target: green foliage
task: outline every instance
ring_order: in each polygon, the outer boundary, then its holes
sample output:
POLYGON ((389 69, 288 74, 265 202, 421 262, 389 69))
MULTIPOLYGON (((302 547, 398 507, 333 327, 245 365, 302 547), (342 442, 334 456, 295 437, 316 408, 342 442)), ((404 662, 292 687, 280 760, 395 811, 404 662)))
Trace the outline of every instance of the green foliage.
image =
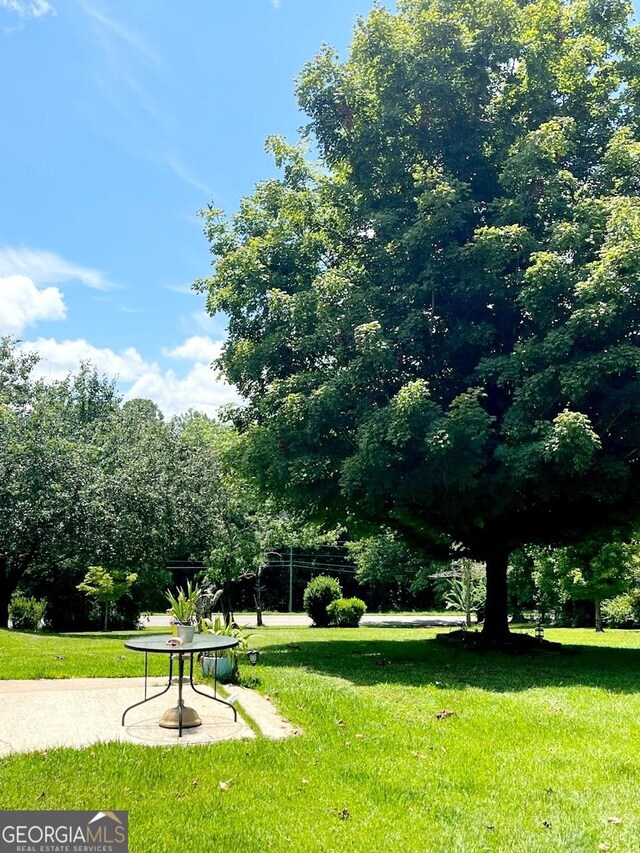
POLYGON ((331 620, 327 609, 331 602, 341 598, 342 592, 341 586, 338 580, 329 576, 319 575, 311 580, 307 585, 304 592, 304 608, 316 627, 327 627, 331 620))
POLYGON ((463 559, 452 562, 452 568, 456 575, 444 581, 444 599, 446 608, 465 613, 467 627, 471 625, 471 616, 472 612, 478 613, 483 607, 486 594, 486 585, 484 575, 484 567, 468 559, 463 559))
POLYGON ((330 623, 338 627, 359 627, 360 621, 366 610, 366 605, 361 599, 354 597, 347 599, 340 598, 330 602, 326 608, 330 623))
POLYGON ((117 601, 123 595, 127 594, 137 579, 137 573, 126 573, 116 570, 108 570, 101 566, 90 566, 82 583, 77 586, 79 590, 103 603, 109 603, 117 601))
MULTIPOLYGON (((219 365, 248 401, 231 415, 244 432, 248 463, 259 486, 280 496, 292 509, 327 519, 391 528, 439 559, 449 559, 454 546, 502 578, 510 552, 529 543, 558 547, 631 524, 640 510, 640 356, 638 351, 640 243, 640 54, 630 6, 618 0, 604 6, 582 0, 523 3, 500 0, 479 4, 408 0, 394 12, 377 7, 357 25, 349 58, 343 61, 328 47, 302 69, 296 92, 322 163, 308 164, 302 148, 275 138, 268 143, 282 176, 262 182, 228 223, 219 211, 204 212, 205 231, 214 256, 214 272, 197 286, 208 294, 208 309, 229 315, 229 335, 219 365)), ((498 592, 487 611, 486 631, 507 631, 507 599, 498 592)))
POLYGON ((40 601, 32 597, 13 595, 9 608, 9 615, 11 620, 12 626, 15 630, 39 630, 47 605, 46 601, 40 601))
POLYGON ((90 566, 84 578, 83 582, 77 585, 78 590, 104 604, 104 629, 107 630, 110 605, 129 593, 132 586, 136 581, 138 576, 136 572, 127 572, 120 570, 108 570, 101 566, 90 566))
POLYGON ((376 609, 398 610, 415 609, 417 601, 422 608, 425 601, 433 597, 433 587, 432 574, 441 569, 444 564, 436 563, 423 549, 412 547, 395 531, 387 527, 382 527, 377 533, 364 535, 357 539, 346 542, 347 553, 356 566, 356 576, 359 583, 366 587, 369 602, 376 601, 381 603, 376 609))
POLYGON ((298 512, 286 511, 273 500, 256 494, 243 469, 243 442, 233 428, 212 423, 201 416, 191 414, 181 426, 186 441, 192 442, 214 458, 219 478, 218 487, 208 506, 203 506, 200 517, 201 544, 190 552, 205 562, 204 580, 222 591, 221 604, 226 618, 233 618, 233 589, 236 582, 248 579, 253 579, 256 609, 260 611, 263 575, 270 558, 289 548, 312 548, 335 544, 340 533, 340 528, 328 531, 319 525, 304 520, 298 512))
MULTIPOLYGON (((223 650, 218 653, 218 657, 231 661, 232 667, 231 680, 238 681, 238 665, 239 655, 245 653, 248 648, 248 638, 252 634, 232 623, 227 623, 217 615, 214 619, 204 618, 200 620, 199 627, 201 633, 234 638, 238 641, 238 645, 232 648, 223 650)), ((211 656, 215 657, 214 653, 204 653, 203 657, 211 656)))
POLYGON ((87 364, 74 376, 48 384, 34 380, 30 373, 37 358, 20 353, 14 341, 0 340, 0 623, 6 622, 9 599, 16 589, 25 594, 48 600, 47 621, 50 627, 80 630, 95 626, 96 596, 85 598, 78 589, 90 564, 139 576, 129 596, 108 604, 113 622, 135 626, 140 609, 159 609, 168 577, 165 567, 169 559, 203 553, 206 538, 201 521, 216 506, 221 487, 218 459, 200 437, 222 428, 205 418, 186 417, 167 424, 157 406, 149 400, 121 401, 112 380, 102 377, 87 364))
POLYGON ((198 604, 202 593, 199 586, 193 585, 191 581, 187 581, 187 589, 180 588, 176 597, 170 590, 166 590, 165 596, 170 605, 167 611, 168 615, 178 623, 184 625, 195 625, 197 620, 198 604))
MULTIPOLYGON (((620 533, 612 532, 613 541, 604 541, 598 536, 587 537, 578 545, 555 549, 543 548, 527 548, 525 559, 532 561, 534 567, 532 575, 536 590, 535 595, 538 608, 544 614, 553 614, 559 624, 572 624, 577 621, 588 624, 580 614, 579 602, 589 601, 595 604, 596 626, 600 627, 598 609, 602 605, 602 616, 608 621, 607 613, 611 613, 612 624, 619 627, 628 623, 632 617, 624 615, 630 604, 640 596, 640 550, 636 539, 627 540, 620 533)), ((592 625, 594 607, 592 603, 590 618, 592 625)))
POLYGON ((637 590, 633 593, 625 593, 608 600, 603 601, 602 606, 602 614, 607 624, 612 628, 623 628, 638 627, 640 624, 640 596, 637 590))

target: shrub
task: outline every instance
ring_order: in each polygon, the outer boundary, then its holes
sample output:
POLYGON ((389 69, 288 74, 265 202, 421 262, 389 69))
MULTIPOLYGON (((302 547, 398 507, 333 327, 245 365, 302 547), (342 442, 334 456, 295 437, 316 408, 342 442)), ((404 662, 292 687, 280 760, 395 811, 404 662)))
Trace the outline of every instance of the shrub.
POLYGON ((9 608, 9 615, 11 619, 13 628, 17 630, 37 630, 43 618, 47 603, 43 600, 38 601, 35 597, 14 596, 11 601, 9 608))
POLYGON ((342 596, 341 584, 334 578, 327 576, 321 575, 314 578, 308 583, 304 593, 304 608, 317 627, 325 627, 329 625, 330 619, 327 610, 329 604, 342 596))
POLYGON ((350 598, 348 599, 338 599, 333 601, 328 605, 327 610, 331 623, 339 627, 358 627, 361 619, 366 610, 366 605, 360 598, 350 598))
POLYGON ((637 627, 639 620, 639 614, 637 608, 637 602, 631 594, 623 594, 602 602, 602 615, 609 626, 614 628, 637 627))

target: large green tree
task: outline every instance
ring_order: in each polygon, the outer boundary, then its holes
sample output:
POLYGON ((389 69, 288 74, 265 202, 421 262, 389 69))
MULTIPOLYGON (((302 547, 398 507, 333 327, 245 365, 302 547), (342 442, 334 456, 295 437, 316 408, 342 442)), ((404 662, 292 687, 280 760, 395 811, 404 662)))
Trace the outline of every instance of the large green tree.
POLYGON ((620 529, 637 515, 640 499, 640 197, 640 31, 630 24, 631 5, 623 0, 477 0, 399 0, 397 14, 379 7, 357 25, 349 58, 343 62, 327 47, 301 73, 296 90, 321 162, 309 165, 301 148, 273 138, 269 143, 283 177, 262 182, 228 223, 215 209, 204 213, 215 266, 212 276, 197 285, 208 293, 208 310, 227 312, 230 332, 220 365, 249 402, 235 417, 245 430, 254 467, 263 484, 312 514, 387 524, 438 556, 453 551, 487 563, 486 634, 490 641, 507 637, 507 564, 510 551, 530 542, 561 544, 579 540, 588 532, 620 529))

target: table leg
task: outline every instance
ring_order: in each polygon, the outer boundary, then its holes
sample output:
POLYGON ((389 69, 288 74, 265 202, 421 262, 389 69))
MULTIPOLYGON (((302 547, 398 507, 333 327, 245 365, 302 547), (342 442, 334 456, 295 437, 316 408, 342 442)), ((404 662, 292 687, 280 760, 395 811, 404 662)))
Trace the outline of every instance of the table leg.
POLYGON ((234 722, 237 722, 237 712, 235 708, 232 704, 217 696, 217 683, 216 668, 214 668, 214 696, 197 689, 194 684, 193 679, 193 653, 191 653, 190 670, 190 685, 193 690, 200 695, 230 707, 234 714, 234 722))
POLYGON ((179 732, 179 737, 182 738, 183 714, 183 710, 182 687, 184 671, 184 655, 180 654, 179 657, 179 670, 178 693, 178 710, 179 732))
POLYGON ((147 674, 147 656, 145 652, 145 698, 139 702, 135 703, 127 708, 122 715, 122 726, 125 726, 125 718, 127 713, 134 708, 137 707, 162 695, 170 689, 172 681, 173 659, 173 655, 170 655, 170 662, 168 683, 166 688, 158 693, 147 698, 146 680, 147 674))

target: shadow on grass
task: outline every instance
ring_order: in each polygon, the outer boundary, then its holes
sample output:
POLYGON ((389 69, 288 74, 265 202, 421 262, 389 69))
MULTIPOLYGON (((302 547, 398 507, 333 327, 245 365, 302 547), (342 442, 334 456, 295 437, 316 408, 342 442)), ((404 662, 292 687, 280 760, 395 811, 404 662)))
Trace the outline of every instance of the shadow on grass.
POLYGON ((62 638, 66 640, 100 640, 104 641, 113 640, 120 640, 124 641, 129 639, 147 637, 152 634, 167 635, 170 633, 170 629, 159 628, 153 631, 143 629, 123 629, 111 632, 112 631, 102 632, 98 631, 88 632, 59 632, 46 630, 38 631, 27 631, 19 632, 11 630, 7 633, 14 634, 22 633, 43 638, 62 638))
POLYGON ((430 638, 398 641, 350 640, 305 641, 264 647, 260 659, 260 665, 274 667, 304 667, 310 671, 345 679, 357 685, 399 684, 409 686, 423 686, 430 683, 443 689, 477 688, 494 692, 516 692, 538 687, 561 686, 585 686, 599 688, 618 693, 635 693, 640 691, 640 649, 612 648, 592 646, 564 646, 562 652, 538 652, 531 654, 508 655, 498 652, 478 652, 446 648, 430 638))

